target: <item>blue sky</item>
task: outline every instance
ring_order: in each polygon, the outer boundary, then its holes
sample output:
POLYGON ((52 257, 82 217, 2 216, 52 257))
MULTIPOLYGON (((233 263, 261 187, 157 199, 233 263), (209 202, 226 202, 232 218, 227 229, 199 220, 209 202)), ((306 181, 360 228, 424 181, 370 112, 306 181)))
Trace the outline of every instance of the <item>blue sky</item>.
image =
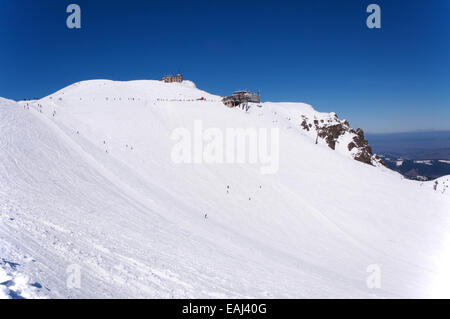
POLYGON ((200 88, 219 95, 226 95, 237 89, 261 90, 263 101, 299 101, 311 104, 320 111, 335 112, 342 118, 348 119, 353 127, 361 127, 367 132, 388 132, 450 129, 450 0, 420 1, 392 0, 302 1, 211 1, 135 1, 72 0, 68 1, 0 0, 0 96, 13 99, 42 97, 74 82, 90 79, 104 78, 116 80, 157 79, 164 74, 181 72, 200 88), (366 6, 375 2, 381 6, 382 29, 367 29, 366 24, 366 6), (66 8, 71 2, 81 6, 81 30, 66 28, 66 8))

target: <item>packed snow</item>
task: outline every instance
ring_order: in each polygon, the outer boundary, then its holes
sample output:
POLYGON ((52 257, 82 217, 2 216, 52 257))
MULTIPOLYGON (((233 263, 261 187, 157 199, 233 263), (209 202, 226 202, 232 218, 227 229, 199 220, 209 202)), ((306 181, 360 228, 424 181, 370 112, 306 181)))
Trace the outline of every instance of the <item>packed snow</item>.
POLYGON ((20 265, 13 262, 10 262, 4 259, 0 259, 0 299, 17 299, 42 298, 41 294, 41 290, 42 286, 37 282, 30 282, 30 280, 27 276, 16 271, 16 267, 20 265))
POLYGON ((446 175, 448 176, 443 176, 432 181, 429 181, 425 184, 429 187, 432 187, 434 191, 442 194, 446 194, 449 195, 450 193, 449 189, 450 181, 450 175, 446 175))
POLYGON ((40 100, 16 102, 0 99, 0 296, 12 298, 268 298, 332 297, 347 298, 450 297, 450 196, 418 182, 405 179, 387 168, 372 166, 353 160, 344 147, 333 151, 324 143, 315 143, 315 137, 301 129, 302 116, 327 119, 331 114, 316 112, 311 106, 300 103, 262 103, 260 107, 253 104, 248 112, 224 106, 219 96, 197 89, 192 82, 164 83, 157 81, 123 81, 95 80, 76 83, 40 100), (178 128, 191 129, 199 119, 204 128, 279 128, 279 170, 274 174, 261 174, 258 163, 191 164, 175 163, 171 156, 174 143, 172 133, 178 128), (379 285, 368 285, 374 269, 379 272, 379 285))

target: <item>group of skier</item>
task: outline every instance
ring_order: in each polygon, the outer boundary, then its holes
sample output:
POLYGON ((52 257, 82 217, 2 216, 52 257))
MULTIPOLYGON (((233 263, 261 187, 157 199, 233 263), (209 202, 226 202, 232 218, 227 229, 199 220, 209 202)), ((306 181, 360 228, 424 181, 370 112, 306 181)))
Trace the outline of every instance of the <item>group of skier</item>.
MULTIPOLYGON (((226 194, 229 194, 230 192, 230 187, 228 184, 226 187, 226 194)), ((208 218, 208 214, 206 212, 204 215, 205 220, 206 219, 208 218)), ((262 185, 259 185, 259 189, 262 189, 262 185)), ((251 198, 250 196, 248 200, 249 200, 250 202, 251 198)))

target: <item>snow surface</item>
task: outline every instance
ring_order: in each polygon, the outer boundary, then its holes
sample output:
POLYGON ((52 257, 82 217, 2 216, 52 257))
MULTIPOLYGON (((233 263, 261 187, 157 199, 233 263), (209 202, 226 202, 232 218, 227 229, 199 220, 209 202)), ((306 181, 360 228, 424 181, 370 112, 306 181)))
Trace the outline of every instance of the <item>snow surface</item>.
POLYGON ((399 174, 382 167, 375 167, 353 160, 344 152, 334 151, 299 128, 302 117, 330 116, 302 103, 263 103, 261 108, 253 105, 249 112, 224 107, 220 97, 200 90, 190 83, 164 83, 157 81, 116 82, 107 80, 96 80, 76 83, 38 101, 20 101, 0 100, 0 255, 1 280, 10 281, 21 276, 19 294, 11 293, 11 286, 0 281, 0 292, 4 297, 95 298, 109 297, 184 298, 254 297, 263 298, 333 297, 344 298, 450 297, 450 195, 433 190, 432 185, 404 179, 399 174), (280 127, 280 169, 275 175, 261 175, 256 164, 175 164, 171 159, 171 132, 178 127, 192 128, 194 120, 203 120, 204 127, 227 128, 280 127), (381 288, 369 289, 366 283, 368 266, 375 264, 381 268, 381 288), (67 286, 71 265, 80 266, 80 288, 67 286))
POLYGON ((447 176, 443 176, 431 181, 429 181, 426 183, 424 184, 428 187, 432 187, 434 191, 438 192, 442 194, 447 194, 448 196, 450 192, 449 188, 450 182, 450 175, 445 175, 447 176))
POLYGON ((1 258, 0 263, 0 299, 27 299, 32 298, 36 299, 41 297, 39 292, 42 287, 38 282, 32 283, 28 277, 16 271, 16 267, 20 265, 8 261, 1 258))

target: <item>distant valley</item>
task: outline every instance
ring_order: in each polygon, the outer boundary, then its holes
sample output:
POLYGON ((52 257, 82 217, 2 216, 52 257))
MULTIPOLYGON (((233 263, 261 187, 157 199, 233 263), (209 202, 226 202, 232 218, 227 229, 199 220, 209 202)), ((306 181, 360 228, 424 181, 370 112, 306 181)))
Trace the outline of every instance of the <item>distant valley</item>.
POLYGON ((404 175, 406 178, 420 180, 430 180, 450 174, 450 131, 428 131, 424 132, 397 133, 387 134, 366 134, 374 153, 378 153, 388 167, 404 175))

